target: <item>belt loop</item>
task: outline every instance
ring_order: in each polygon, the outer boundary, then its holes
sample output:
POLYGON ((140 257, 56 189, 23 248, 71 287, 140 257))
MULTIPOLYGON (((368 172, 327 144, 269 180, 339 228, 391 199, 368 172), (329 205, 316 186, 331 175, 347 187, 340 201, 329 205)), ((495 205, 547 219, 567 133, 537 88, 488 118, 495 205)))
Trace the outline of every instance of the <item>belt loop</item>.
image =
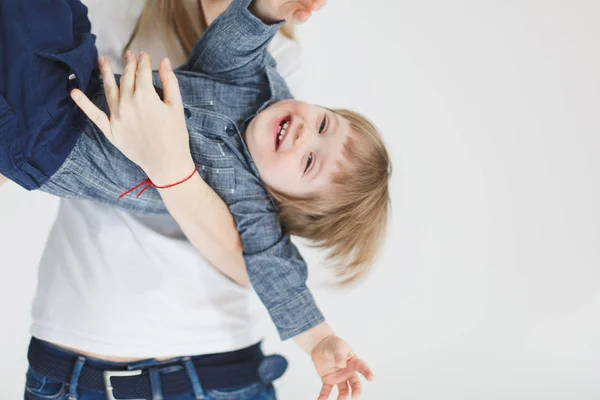
POLYGON ((202 386, 199 379, 196 369, 190 357, 183 358, 183 363, 187 371, 190 381, 191 381, 193 390, 197 400, 203 400, 205 397, 202 386))
POLYGON ((162 387, 160 377, 160 371, 158 367, 153 367, 149 369, 149 374, 152 391, 152 400, 163 400, 162 387))
POLYGON ((68 400, 77 400, 77 388, 80 376, 84 365, 86 361, 86 358, 82 356, 79 356, 72 371, 71 377, 69 385, 69 389, 68 400))

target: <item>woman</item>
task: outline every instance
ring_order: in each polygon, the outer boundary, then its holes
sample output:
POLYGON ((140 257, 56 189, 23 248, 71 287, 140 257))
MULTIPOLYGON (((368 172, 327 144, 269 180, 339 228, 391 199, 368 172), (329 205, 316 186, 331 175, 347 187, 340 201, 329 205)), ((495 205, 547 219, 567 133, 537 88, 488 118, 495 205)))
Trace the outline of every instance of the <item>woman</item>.
MULTIPOLYGON (((263 334, 260 323, 261 307, 251 290, 241 287, 209 266, 188 242, 172 219, 166 217, 140 218, 92 203, 63 200, 40 265, 38 287, 33 306, 32 342, 29 356, 31 367, 27 374, 26 399, 82 399, 143 398, 190 399, 194 398, 273 399, 275 395, 271 382, 283 373, 285 362, 281 357, 263 357, 258 346, 263 334), (166 367, 161 367, 160 361, 136 363, 140 360, 171 358, 175 355, 211 354, 198 357, 180 357, 166 367), (131 367, 130 376, 112 372, 124 365, 131 367), (150 370, 150 379, 137 375, 141 369, 150 370)), ((100 54, 107 54, 114 66, 119 65, 125 47, 149 52, 155 61, 169 55, 174 64, 181 64, 200 33, 228 5, 228 1, 144 1, 88 0, 88 4, 100 54)), ((209 246, 201 251, 213 263, 239 263, 242 257, 239 239, 230 215, 223 211, 222 237, 209 243, 220 243, 222 247, 209 246)), ((272 44, 272 50, 286 76, 297 69, 298 45, 280 35, 272 44)), ((243 283, 244 277, 232 272, 231 278, 243 283)))

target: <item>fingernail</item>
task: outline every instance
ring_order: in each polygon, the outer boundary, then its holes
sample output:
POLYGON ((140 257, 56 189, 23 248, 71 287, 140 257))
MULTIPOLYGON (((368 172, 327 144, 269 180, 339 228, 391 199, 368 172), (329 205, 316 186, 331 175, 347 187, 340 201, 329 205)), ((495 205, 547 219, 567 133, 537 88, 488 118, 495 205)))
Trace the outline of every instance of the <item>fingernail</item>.
POLYGON ((72 90, 70 94, 73 99, 73 100, 78 101, 81 97, 81 95, 79 91, 74 89, 75 90, 72 90))
POLYGON ((167 69, 167 71, 171 71, 172 69, 172 67, 171 62, 169 58, 165 58, 165 66, 167 69))
POLYGON ((131 58, 133 53, 131 52, 133 51, 127 50, 125 54, 126 59, 130 59, 131 58))

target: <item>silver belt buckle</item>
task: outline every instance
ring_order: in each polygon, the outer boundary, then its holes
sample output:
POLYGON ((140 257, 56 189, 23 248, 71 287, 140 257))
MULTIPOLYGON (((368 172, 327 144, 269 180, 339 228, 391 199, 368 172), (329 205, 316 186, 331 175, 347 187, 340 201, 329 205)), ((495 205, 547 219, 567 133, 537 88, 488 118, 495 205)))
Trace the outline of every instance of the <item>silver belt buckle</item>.
POLYGON ((109 400, 120 400, 114 397, 114 389, 111 382, 111 377, 118 377, 137 376, 142 374, 142 370, 122 371, 107 371, 109 370, 103 372, 105 386, 106 390, 107 398, 109 400))

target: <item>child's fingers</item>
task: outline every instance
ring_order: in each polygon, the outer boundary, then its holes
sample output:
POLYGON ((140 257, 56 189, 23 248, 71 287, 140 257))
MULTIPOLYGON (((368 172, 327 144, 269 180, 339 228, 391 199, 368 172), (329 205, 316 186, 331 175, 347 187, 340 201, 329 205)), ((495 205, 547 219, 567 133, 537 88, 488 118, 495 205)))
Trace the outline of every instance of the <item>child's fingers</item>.
POLYGON ((357 373, 355 373, 348 379, 352 392, 352 399, 358 399, 362 393, 362 383, 357 373))
POLYGON ((123 74, 122 73, 120 84, 121 82, 120 91, 121 99, 131 98, 133 94, 135 86, 136 75, 137 67, 137 57, 132 51, 127 51, 125 56, 126 62, 123 74))
POLYGON ((338 400, 347 400, 348 398, 349 393, 349 389, 347 381, 343 381, 345 382, 338 383, 337 388, 338 386, 338 400))
POLYGON ((112 132, 110 122, 106 114, 90 101, 88 97, 84 93, 78 89, 74 89, 71 93, 72 98, 77 105, 86 115, 90 120, 94 122, 97 126, 105 135, 112 143, 112 132))
POLYGON ((325 4, 326 2, 326 0, 312 0, 312 4, 311 6, 314 11, 320 10, 325 4))
POLYGON ((300 0, 297 2, 302 4, 301 5, 307 10, 312 11, 316 11, 320 9, 325 5, 326 1, 327 0, 300 0))
POLYGON ((137 68, 135 83, 135 90, 146 89, 153 89, 151 59, 147 52, 142 52, 141 51, 137 68))
POLYGON ((299 11, 309 12, 310 8, 309 7, 310 0, 303 0, 299 1, 289 1, 283 4, 280 10, 281 14, 286 21, 294 23, 297 23, 295 16, 299 11))
POLYGON ((118 114, 119 96, 119 88, 116 81, 112 68, 109 61, 106 57, 100 57, 98 60, 104 87, 106 99, 112 116, 118 114))
POLYGON ((333 386, 334 385, 328 384, 323 384, 319 395, 318 400, 326 400, 328 399, 331 392, 332 392, 333 386))
POLYGON ((357 372, 363 375, 368 381, 372 381, 374 377, 372 372, 365 362, 356 357, 355 357, 348 361, 346 368, 340 369, 336 371, 326 375, 322 377, 323 382, 327 384, 336 384, 340 382, 349 380, 353 375, 357 372))
POLYGON ((162 85, 163 90, 164 102, 172 107, 181 108, 183 107, 178 80, 174 72, 173 71, 171 63, 169 59, 165 57, 162 61, 159 67, 159 75, 162 85))
POLYGON ((355 357, 349 361, 349 363, 354 370, 357 371, 365 377, 368 381, 372 381, 374 379, 374 375, 372 371, 365 362, 357 357, 355 357))
POLYGON ((346 342, 342 341, 338 341, 332 343, 326 347, 325 346, 324 353, 326 358, 338 368, 345 368, 347 364, 347 360, 351 357, 348 355, 352 354, 352 351, 346 342))
POLYGON ((296 24, 301 24, 306 22, 311 16, 311 12, 306 10, 297 10, 292 16, 290 20, 292 22, 296 24))

